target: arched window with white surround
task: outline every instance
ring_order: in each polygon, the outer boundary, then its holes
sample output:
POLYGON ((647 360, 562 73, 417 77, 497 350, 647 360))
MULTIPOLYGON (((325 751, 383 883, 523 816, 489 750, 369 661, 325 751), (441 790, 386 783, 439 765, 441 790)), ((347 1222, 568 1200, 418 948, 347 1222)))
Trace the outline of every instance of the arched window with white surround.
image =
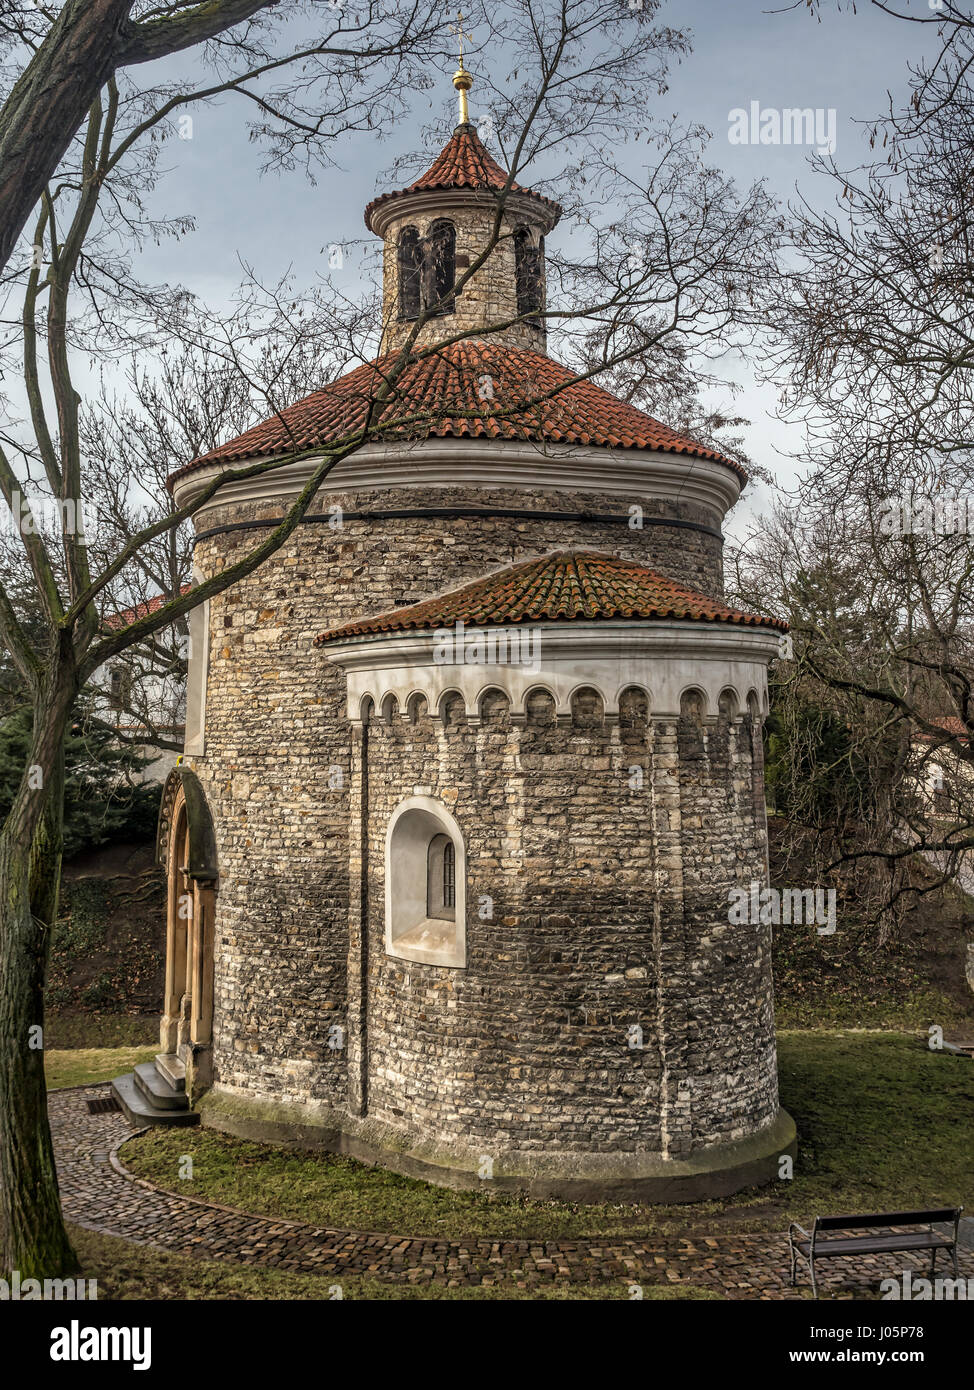
POLYGON ((465 848, 459 826, 444 806, 431 797, 413 796, 400 803, 390 819, 386 840, 385 871, 385 944, 388 955, 432 965, 465 967, 465 848))

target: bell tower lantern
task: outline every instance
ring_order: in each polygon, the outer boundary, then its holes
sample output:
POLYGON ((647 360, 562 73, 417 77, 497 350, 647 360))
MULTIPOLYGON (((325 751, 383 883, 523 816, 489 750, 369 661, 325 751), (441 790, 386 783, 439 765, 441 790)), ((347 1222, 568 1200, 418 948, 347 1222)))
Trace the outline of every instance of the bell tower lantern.
POLYGON ((487 337, 506 345, 544 352, 546 343, 544 239, 562 212, 557 203, 512 181, 486 148, 468 113, 467 97, 474 77, 464 68, 462 59, 452 81, 459 95, 460 123, 427 172, 406 189, 382 194, 369 204, 365 212, 366 227, 384 240, 382 354, 401 348, 419 318, 425 318, 416 340, 421 346, 459 333, 487 337))

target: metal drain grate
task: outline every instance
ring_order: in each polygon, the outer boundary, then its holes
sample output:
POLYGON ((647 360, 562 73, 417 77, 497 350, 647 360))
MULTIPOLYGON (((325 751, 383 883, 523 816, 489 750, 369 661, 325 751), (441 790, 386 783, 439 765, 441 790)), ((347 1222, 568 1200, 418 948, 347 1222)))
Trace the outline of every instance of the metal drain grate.
POLYGON ((94 1114, 99 1114, 117 1112, 121 1112, 121 1107, 117 1099, 113 1096, 95 1098, 87 1101, 89 1113, 94 1114))

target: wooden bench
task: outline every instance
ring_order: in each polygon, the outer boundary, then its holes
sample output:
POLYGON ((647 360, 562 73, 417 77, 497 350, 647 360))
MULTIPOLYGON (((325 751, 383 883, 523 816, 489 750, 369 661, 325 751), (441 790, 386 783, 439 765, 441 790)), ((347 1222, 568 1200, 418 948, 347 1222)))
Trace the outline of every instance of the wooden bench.
POLYGON ((827 1217, 816 1217, 810 1233, 793 1221, 788 1229, 791 1259, 791 1285, 795 1285, 797 1260, 800 1256, 809 1265, 813 1294, 817 1298, 815 1260, 892 1252, 931 1251, 930 1276, 934 1274, 938 1252, 945 1249, 952 1253, 955 1279, 958 1274, 957 1252, 958 1226, 963 1207, 930 1210, 827 1217), (858 1236, 840 1235, 822 1239, 823 1233, 858 1230, 867 1233, 858 1236), (933 1229, 938 1224, 952 1225, 953 1233, 933 1229), (921 1227, 926 1228, 903 1231, 892 1228, 921 1227))

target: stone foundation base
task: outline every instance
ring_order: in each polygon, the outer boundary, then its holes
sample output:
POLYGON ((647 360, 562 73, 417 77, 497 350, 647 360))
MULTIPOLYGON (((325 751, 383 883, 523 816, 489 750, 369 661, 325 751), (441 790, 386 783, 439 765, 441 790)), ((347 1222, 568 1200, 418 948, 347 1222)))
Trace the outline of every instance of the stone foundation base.
POLYGON ((781 1108, 773 1124, 750 1138, 702 1149, 685 1159, 667 1160, 649 1153, 538 1153, 509 1151, 493 1155, 492 1176, 481 1177, 482 1157, 461 1146, 434 1146, 381 1121, 351 1117, 319 1103, 295 1104, 264 1102, 220 1088, 210 1091, 198 1105, 203 1125, 244 1139, 345 1154, 363 1162, 452 1189, 480 1189, 488 1183, 499 1189, 521 1192, 533 1198, 582 1202, 635 1201, 650 1203, 685 1203, 728 1196, 744 1188, 764 1184, 778 1177, 780 1157, 797 1153, 795 1121, 781 1108))

